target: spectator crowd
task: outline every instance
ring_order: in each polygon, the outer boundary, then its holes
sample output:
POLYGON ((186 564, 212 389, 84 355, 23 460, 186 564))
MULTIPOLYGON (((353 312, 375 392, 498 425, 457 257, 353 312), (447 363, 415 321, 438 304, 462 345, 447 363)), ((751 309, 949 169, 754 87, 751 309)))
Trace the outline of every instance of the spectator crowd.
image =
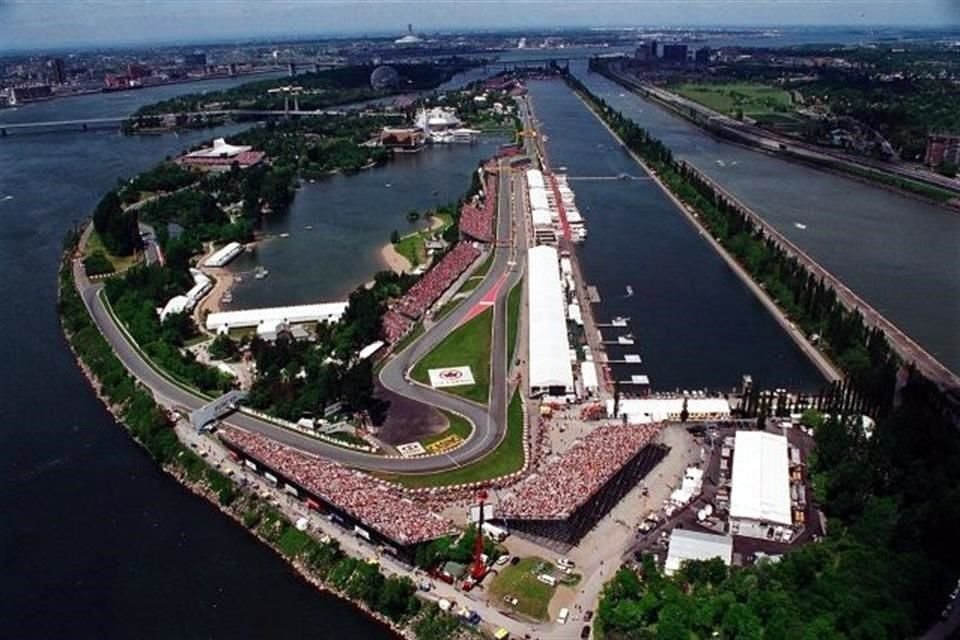
POLYGON ((560 456, 547 460, 537 472, 515 486, 512 492, 504 498, 498 509, 498 517, 517 519, 562 519, 567 517, 599 491, 618 471, 654 439, 662 425, 658 424, 634 425, 613 424, 598 427, 560 456))
POLYGON ((494 236, 493 231, 493 226, 497 201, 497 183, 496 176, 487 174, 484 195, 481 202, 469 202, 464 204, 461 209, 459 227, 462 234, 483 242, 492 242, 494 236))
POLYGON ((386 538, 404 546, 429 541, 454 532, 451 524, 440 516, 405 497, 397 490, 361 472, 346 468, 337 463, 283 445, 264 436, 229 427, 221 427, 218 432, 221 439, 232 448, 240 451, 251 460, 263 465, 313 496, 354 519, 364 526, 374 530, 386 538))
POLYGON ((404 294, 383 316, 381 325, 384 338, 393 344, 409 331, 413 325, 440 296, 446 291, 480 254, 480 250, 471 243, 460 242, 404 294))

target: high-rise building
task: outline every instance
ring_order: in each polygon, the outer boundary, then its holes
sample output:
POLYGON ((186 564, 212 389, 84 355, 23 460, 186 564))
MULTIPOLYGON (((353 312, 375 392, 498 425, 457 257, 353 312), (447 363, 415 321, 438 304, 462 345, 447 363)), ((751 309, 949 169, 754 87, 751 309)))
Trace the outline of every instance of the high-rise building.
POLYGON ((63 59, 59 58, 52 58, 47 61, 48 75, 50 82, 56 85, 62 85, 66 83, 65 65, 63 59))
POLYGON ((686 44, 665 44, 663 48, 663 60, 670 62, 686 62, 688 55, 688 48, 686 44))
POLYGON ((705 65, 709 64, 712 51, 709 47, 702 47, 695 52, 694 59, 697 65, 705 65))
POLYGON ((207 63, 207 57, 205 53, 200 52, 196 52, 191 54, 186 54, 184 57, 184 65, 192 67, 204 67, 207 63))

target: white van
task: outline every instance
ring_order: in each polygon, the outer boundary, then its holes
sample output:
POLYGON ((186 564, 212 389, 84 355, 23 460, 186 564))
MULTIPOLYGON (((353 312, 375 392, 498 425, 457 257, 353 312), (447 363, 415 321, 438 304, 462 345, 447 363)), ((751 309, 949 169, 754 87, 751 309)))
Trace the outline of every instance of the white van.
POLYGON ((537 579, 543 583, 553 587, 557 585, 557 579, 550 575, 546 574, 538 574, 537 579))
POLYGON ((557 623, 562 624, 566 624, 569 617, 569 608, 563 608, 559 611, 557 619, 557 623))

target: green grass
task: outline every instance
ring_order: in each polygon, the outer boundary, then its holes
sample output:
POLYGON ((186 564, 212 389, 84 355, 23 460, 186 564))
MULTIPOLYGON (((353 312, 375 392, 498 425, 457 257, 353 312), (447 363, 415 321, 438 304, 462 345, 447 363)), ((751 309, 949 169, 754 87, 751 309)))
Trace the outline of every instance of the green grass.
POLYGON ((452 436, 457 436, 463 440, 469 439, 472 429, 472 425, 467 419, 457 414, 445 411, 442 412, 448 420, 448 428, 440 433, 428 436, 420 440, 421 445, 427 447, 445 438, 452 436))
POLYGON ((405 475, 397 474, 378 474, 381 478, 412 488, 443 486, 488 480, 521 470, 524 462, 523 441, 523 426, 522 401, 519 393, 515 392, 508 409, 508 418, 507 433, 498 447, 476 462, 448 471, 432 474, 405 475))
POLYGON ((550 564, 540 557, 528 557, 520 560, 518 564, 505 566, 494 579, 488 588, 489 592, 496 600, 499 606, 510 607, 501 601, 504 595, 516 597, 519 601, 514 610, 538 620, 547 620, 548 607, 556 589, 538 580, 537 575, 543 571, 543 566, 550 564))
POLYGON ((450 387, 443 390, 477 402, 487 403, 489 392, 492 329, 492 307, 458 327, 415 365, 411 374, 414 379, 429 386, 429 369, 460 366, 470 366, 476 383, 468 386, 450 387))
POLYGON ((88 257, 97 251, 102 251, 113 266, 116 272, 120 272, 139 262, 139 258, 135 255, 127 256, 115 256, 108 251, 103 244, 101 239, 95 230, 92 229, 84 248, 84 258, 88 257))
POLYGON ((472 276, 465 281, 458 291, 458 293, 468 293, 472 291, 478 287, 483 281, 485 276, 472 276))
POLYGON ((516 357, 517 339, 519 331, 519 317, 523 290, 522 281, 516 284, 510 292, 507 301, 508 327, 507 345, 509 357, 511 362, 516 357))
POLYGON ((357 436, 348 432, 339 431, 341 432, 333 432, 328 434, 329 438, 352 445, 362 446, 366 447, 370 446, 368 442, 357 436))
POLYGON ((419 233, 414 233, 401 238, 401 240, 393 245, 395 250, 401 255, 407 259, 414 268, 418 266, 426 261, 426 253, 424 237, 419 233))
POLYGON ((471 277, 481 276, 485 276, 488 272, 492 264, 494 255, 494 251, 491 250, 488 256, 472 275, 471 277))
POLYGON ((718 83, 714 84, 684 83, 669 88, 684 97, 699 103, 709 108, 735 117, 738 111, 742 111, 744 115, 750 116, 789 112, 794 109, 790 93, 782 89, 766 85, 750 83, 718 83))

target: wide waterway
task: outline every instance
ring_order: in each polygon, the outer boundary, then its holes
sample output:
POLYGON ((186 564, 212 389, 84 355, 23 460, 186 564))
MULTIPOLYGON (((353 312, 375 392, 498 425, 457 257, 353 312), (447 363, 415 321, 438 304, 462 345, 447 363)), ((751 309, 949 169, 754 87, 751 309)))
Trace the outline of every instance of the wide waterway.
MULTIPOLYGON (((528 83, 535 113, 547 138, 547 146, 552 168, 568 172, 578 207, 585 217, 589 236, 579 253, 587 283, 597 286, 602 302, 594 308, 599 323, 617 316, 631 317, 630 330, 637 342, 634 347, 608 347, 612 359, 634 352, 643 358, 643 366, 618 365, 613 368, 619 380, 633 373, 648 373, 654 389, 729 389, 739 384, 743 374, 750 374, 761 388, 817 389, 824 383, 821 375, 777 322, 648 176, 562 81, 535 81, 528 83), (623 174, 645 178, 637 180, 583 180, 584 177, 614 177, 623 174)), ((605 335, 615 336, 614 329, 603 329, 605 335)))
POLYGON ((960 371, 960 256, 960 214, 857 181, 789 162, 769 155, 715 139, 693 125, 599 75, 587 72, 585 63, 574 63, 571 68, 589 89, 668 145, 676 156, 693 164, 747 204, 953 371, 960 371))
MULTIPOLYGON (((268 548, 157 469, 99 402, 71 357, 61 333, 56 312, 56 274, 64 230, 90 213, 100 197, 121 177, 135 174, 189 145, 232 129, 130 139, 111 132, 14 135, 0 141, 0 311, 0 398, 0 447, 4 451, 0 472, 0 512, 5 523, 0 528, 0 617, 5 638, 115 637, 156 638, 234 637, 391 638, 389 631, 347 603, 319 592, 302 580, 268 548)), ((139 105, 220 82, 76 98, 29 106, 0 116, 52 120, 128 113, 139 105)))

